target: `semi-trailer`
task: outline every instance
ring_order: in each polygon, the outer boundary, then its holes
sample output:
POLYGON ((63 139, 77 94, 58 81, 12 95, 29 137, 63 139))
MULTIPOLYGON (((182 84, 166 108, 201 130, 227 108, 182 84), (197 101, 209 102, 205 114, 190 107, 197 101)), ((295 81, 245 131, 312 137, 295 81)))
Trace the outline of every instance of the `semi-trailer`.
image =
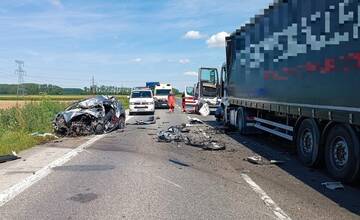
POLYGON ((353 0, 282 0, 274 3, 261 14, 254 17, 251 21, 234 32, 226 40, 226 63, 222 69, 220 80, 225 123, 236 126, 243 135, 258 129, 294 142, 300 161, 307 166, 316 166, 324 163, 329 174, 333 177, 342 181, 351 182, 359 180, 360 156, 359 134, 360 127, 360 2, 353 0))

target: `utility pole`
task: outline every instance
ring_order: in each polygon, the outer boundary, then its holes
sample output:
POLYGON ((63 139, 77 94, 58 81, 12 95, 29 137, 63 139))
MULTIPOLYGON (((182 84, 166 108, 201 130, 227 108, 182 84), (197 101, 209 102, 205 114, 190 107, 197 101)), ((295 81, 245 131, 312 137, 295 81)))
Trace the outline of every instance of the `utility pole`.
POLYGON ((16 68, 15 73, 18 77, 18 81, 17 96, 22 95, 20 96, 24 96, 25 94, 25 89, 23 84, 24 82, 24 77, 26 74, 25 70, 24 69, 24 61, 19 60, 15 60, 16 66, 17 64, 17 70, 16 68))
POLYGON ((91 81, 91 92, 94 96, 96 94, 96 90, 94 76, 93 74, 91 81))

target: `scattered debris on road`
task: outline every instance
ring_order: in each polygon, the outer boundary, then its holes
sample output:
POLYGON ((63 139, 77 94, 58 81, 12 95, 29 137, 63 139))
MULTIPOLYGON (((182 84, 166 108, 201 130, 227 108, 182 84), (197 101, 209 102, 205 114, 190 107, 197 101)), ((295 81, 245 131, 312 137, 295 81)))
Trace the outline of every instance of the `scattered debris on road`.
POLYGON ((135 124, 138 125, 148 125, 156 123, 155 120, 144 121, 142 120, 137 120, 135 124))
POLYGON ((146 115, 142 115, 140 116, 134 116, 134 119, 129 120, 126 124, 129 125, 149 125, 154 124, 156 123, 156 119, 154 115, 146 116, 148 115, 144 116, 146 115))
POLYGON ((224 145, 220 145, 214 142, 213 142, 209 145, 207 145, 202 148, 205 150, 216 151, 220 150, 224 150, 225 148, 225 146, 224 145))
POLYGON ((20 159, 22 158, 20 157, 19 157, 15 151, 12 151, 12 154, 0 156, 0 163, 2 163, 15 160, 20 159))
POLYGON ((264 163, 264 162, 261 156, 250 156, 246 158, 246 162, 247 161, 251 163, 259 165, 263 165, 264 163))
POLYGON ((285 161, 279 160, 269 160, 271 161, 266 160, 262 157, 258 155, 254 155, 256 156, 250 156, 245 159, 243 159, 251 163, 259 165, 276 165, 285 163, 285 161))
MULTIPOLYGON (((158 132, 157 137, 157 142, 182 142, 187 145, 201 148, 204 150, 214 150, 212 151, 221 150, 225 150, 225 143, 222 143, 219 137, 213 134, 218 134, 218 131, 214 128, 206 126, 198 127, 200 126, 188 126, 188 124, 182 124, 175 126, 171 126, 167 129, 158 132)), ((190 123, 195 124, 204 124, 200 119, 188 117, 190 123)))
POLYGON ((125 125, 125 111, 121 103, 117 101, 114 97, 102 96, 97 96, 92 98, 86 99, 82 101, 77 102, 68 107, 65 111, 58 113, 53 123, 55 132, 56 134, 64 136, 75 136, 107 133, 115 130, 119 128, 123 128, 125 125))
POLYGON ((203 124, 205 123, 201 120, 197 118, 193 117, 188 117, 189 123, 190 124, 203 124))
POLYGON ((204 103, 200 109, 199 112, 202 116, 208 116, 210 113, 210 109, 208 104, 206 103, 204 103))
POLYGON ((172 126, 167 129, 168 130, 158 132, 157 138, 158 136, 158 142, 179 142, 183 141, 183 135, 181 134, 181 130, 182 128, 178 126, 172 126))
POLYGON ((63 142, 63 140, 54 140, 53 143, 59 143, 63 142))
POLYGON ((322 185, 327 188, 331 190, 342 189, 344 189, 344 187, 342 183, 340 182, 325 182, 320 185, 322 185))

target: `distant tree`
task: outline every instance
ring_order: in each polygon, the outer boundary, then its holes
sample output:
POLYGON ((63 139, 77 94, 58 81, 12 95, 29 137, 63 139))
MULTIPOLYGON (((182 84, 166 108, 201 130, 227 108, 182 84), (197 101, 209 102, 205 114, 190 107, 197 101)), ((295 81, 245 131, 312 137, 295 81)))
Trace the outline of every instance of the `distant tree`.
POLYGON ((173 91, 175 95, 180 95, 181 93, 178 89, 174 88, 173 87, 173 91))

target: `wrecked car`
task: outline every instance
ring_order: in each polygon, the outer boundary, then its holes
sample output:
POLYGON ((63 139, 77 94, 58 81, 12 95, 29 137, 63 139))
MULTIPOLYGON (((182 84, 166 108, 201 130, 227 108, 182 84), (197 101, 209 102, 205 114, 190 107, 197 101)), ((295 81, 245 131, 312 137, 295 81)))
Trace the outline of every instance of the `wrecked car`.
POLYGON ((54 130, 56 134, 64 136, 75 136, 95 134, 101 134, 110 132, 115 130, 119 128, 121 129, 125 127, 125 110, 121 103, 117 101, 115 97, 101 96, 97 96, 77 102, 76 102, 71 105, 62 112, 58 113, 55 118, 53 122, 54 130))

